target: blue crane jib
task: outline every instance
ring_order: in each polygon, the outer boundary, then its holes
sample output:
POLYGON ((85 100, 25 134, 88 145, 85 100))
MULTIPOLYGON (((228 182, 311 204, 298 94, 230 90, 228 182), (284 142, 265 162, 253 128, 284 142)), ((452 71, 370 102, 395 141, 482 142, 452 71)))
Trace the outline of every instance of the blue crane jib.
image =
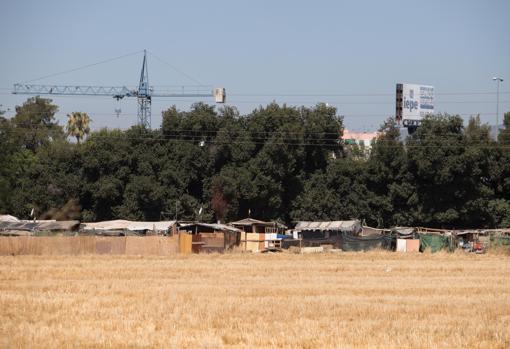
POLYGON ((146 51, 144 51, 143 63, 138 88, 129 88, 125 86, 96 86, 74 85, 51 85, 29 84, 20 83, 14 84, 13 94, 50 95, 100 96, 110 96, 118 100, 127 97, 136 97, 138 100, 138 123, 142 126, 149 128, 151 127, 151 98, 156 97, 214 97, 216 103, 225 103, 226 95, 224 88, 214 88, 202 85, 196 86, 183 86, 177 87, 172 90, 159 91, 149 86, 146 51))

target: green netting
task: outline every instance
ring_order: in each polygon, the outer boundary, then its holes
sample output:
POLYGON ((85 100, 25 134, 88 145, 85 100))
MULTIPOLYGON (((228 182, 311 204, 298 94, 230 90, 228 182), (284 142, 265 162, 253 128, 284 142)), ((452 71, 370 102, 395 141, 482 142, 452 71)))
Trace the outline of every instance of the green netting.
POLYGON ((378 236, 371 236, 363 237, 353 236, 344 232, 342 235, 342 243, 341 248, 345 251, 367 251, 373 249, 380 248, 391 249, 391 244, 394 239, 394 237, 382 235, 378 236))
POLYGON ((510 246, 510 236, 492 236, 490 239, 491 246, 510 246))
POLYGON ((452 241, 451 237, 447 236, 438 235, 430 234, 420 234, 420 251, 422 252, 429 248, 433 254, 434 253, 443 249, 448 249, 449 252, 453 251, 454 247, 453 241, 452 241))

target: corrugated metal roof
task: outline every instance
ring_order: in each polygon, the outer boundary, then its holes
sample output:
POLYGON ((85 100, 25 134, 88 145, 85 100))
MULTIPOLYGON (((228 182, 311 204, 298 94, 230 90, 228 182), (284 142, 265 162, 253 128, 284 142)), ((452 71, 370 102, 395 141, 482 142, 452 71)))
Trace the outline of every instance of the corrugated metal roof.
POLYGON ((188 228, 196 225, 200 227, 200 226, 219 231, 223 230, 235 232, 241 232, 241 230, 237 228, 227 225, 223 224, 219 224, 213 223, 215 224, 205 223, 189 223, 191 224, 187 224, 181 225, 181 228, 188 228))
POLYGON ((37 222, 29 221, 19 221, 17 222, 0 222, 0 229, 5 230, 12 230, 35 231, 47 231, 58 230, 67 231, 72 230, 79 225, 79 221, 35 221, 37 222))
POLYGON ((416 229, 412 227, 394 227, 390 229, 400 234, 401 235, 410 235, 417 231, 416 230, 416 229))
POLYGON ((356 220, 350 220, 348 221, 316 221, 312 222, 308 221, 299 221, 296 226, 294 230, 328 230, 351 231, 358 231, 361 227, 360 221, 356 220))
POLYGON ((284 225, 280 223, 276 222, 271 222, 263 221, 251 218, 246 218, 241 220, 233 222, 230 222, 229 225, 247 226, 256 225, 271 226, 275 226, 286 229, 287 227, 284 225))
POLYGON ((164 221, 154 222, 119 220, 112 220, 110 221, 106 221, 91 223, 82 223, 82 230, 88 231, 93 230, 119 230, 142 231, 148 230, 167 231, 178 222, 174 221, 164 221))
POLYGON ((271 222, 267 222, 251 218, 246 218, 241 220, 228 223, 231 225, 251 225, 255 224, 262 225, 273 225, 275 224, 271 222))

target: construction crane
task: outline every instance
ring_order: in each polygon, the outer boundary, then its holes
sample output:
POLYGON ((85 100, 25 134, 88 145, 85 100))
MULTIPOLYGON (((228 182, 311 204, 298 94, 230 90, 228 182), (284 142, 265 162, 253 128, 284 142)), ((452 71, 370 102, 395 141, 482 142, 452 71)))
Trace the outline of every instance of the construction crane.
POLYGON ((180 87, 178 91, 172 92, 160 92, 156 91, 149 84, 147 57, 147 52, 144 50, 143 62, 138 87, 138 89, 130 89, 125 86, 95 86, 73 85, 45 85, 18 83, 14 85, 13 94, 45 95, 86 96, 110 96, 118 100, 128 97, 133 97, 137 98, 138 104, 138 124, 146 128, 151 128, 151 101, 153 97, 214 97, 216 103, 225 103, 226 97, 226 93, 224 88, 215 88, 211 90, 208 86, 187 86, 180 87))

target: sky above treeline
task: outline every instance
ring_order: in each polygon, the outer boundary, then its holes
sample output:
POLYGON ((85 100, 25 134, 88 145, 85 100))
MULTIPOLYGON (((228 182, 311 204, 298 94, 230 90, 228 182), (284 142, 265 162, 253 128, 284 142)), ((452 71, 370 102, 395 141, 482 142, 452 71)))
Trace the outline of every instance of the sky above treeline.
MULTIPOLYGON (((33 81, 40 84, 107 85, 135 87, 138 83, 144 48, 148 50, 150 85, 162 90, 175 86, 200 84, 225 87, 227 91, 227 102, 245 115, 258 106, 273 102, 311 106, 321 101, 337 107, 339 115, 344 115, 346 128, 357 131, 374 131, 388 117, 395 114, 395 83, 403 82, 435 86, 436 111, 462 115, 467 120, 470 115, 481 114, 482 122, 496 123, 496 84, 491 77, 498 76, 504 79, 500 88, 500 121, 504 112, 510 110, 510 0, 350 1, 142 1, 36 1, 3 1, 0 5, 0 108, 12 117, 16 105, 23 103, 27 96, 11 95, 12 85, 131 53, 126 57, 71 72, 33 81)), ((60 108, 56 118, 63 124, 68 112, 86 111, 93 119, 92 128, 127 128, 136 123, 137 102, 132 98, 119 102, 107 97, 51 97, 60 108), (115 114, 115 109, 122 109, 119 118, 115 114)), ((196 101, 214 103, 212 98, 153 98, 152 127, 160 127, 161 112, 174 104, 186 111, 196 101)))

